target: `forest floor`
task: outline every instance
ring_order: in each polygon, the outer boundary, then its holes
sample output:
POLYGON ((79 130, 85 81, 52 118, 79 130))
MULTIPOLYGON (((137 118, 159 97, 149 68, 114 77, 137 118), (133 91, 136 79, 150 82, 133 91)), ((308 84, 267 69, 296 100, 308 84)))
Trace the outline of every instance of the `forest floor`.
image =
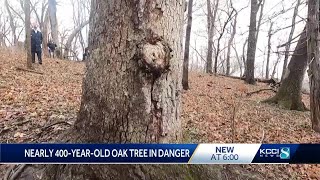
MULTIPOLYGON (((271 90, 247 96, 247 93, 261 89, 268 88, 268 84, 246 85, 243 81, 220 76, 211 76, 199 73, 190 73, 190 91, 183 91, 183 107, 182 116, 184 131, 184 142, 201 143, 262 143, 310 143, 320 143, 320 135, 313 132, 310 125, 309 112, 287 111, 272 105, 259 102, 275 94, 271 90)), ((34 64, 34 71, 42 74, 20 70, 25 67, 25 56, 14 52, 0 50, 0 143, 42 142, 54 142, 55 138, 65 130, 70 128, 75 119, 80 106, 81 90, 81 85, 85 67, 84 63, 49 59, 44 59, 43 65, 34 64)), ((227 167, 236 169, 240 167, 246 171, 258 173, 264 179, 320 179, 320 165, 236 165, 227 167)), ((0 178, 4 175, 7 165, 0 165, 0 178)), ((309 106, 308 96, 303 95, 303 100, 309 106)))

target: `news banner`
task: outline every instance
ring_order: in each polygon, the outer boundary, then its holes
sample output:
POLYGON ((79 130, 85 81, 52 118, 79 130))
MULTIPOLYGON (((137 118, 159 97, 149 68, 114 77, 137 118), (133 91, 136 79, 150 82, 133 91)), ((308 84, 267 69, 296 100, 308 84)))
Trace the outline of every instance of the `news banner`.
POLYGON ((320 144, 0 144, 0 164, 18 163, 35 164, 296 164, 320 163, 320 144))

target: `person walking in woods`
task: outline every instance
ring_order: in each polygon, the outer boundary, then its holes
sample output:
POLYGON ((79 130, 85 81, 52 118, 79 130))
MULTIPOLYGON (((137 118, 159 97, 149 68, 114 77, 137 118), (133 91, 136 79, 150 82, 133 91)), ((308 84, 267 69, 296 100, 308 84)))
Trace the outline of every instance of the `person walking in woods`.
POLYGON ((50 40, 47 45, 48 47, 49 52, 49 56, 50 58, 54 58, 55 52, 55 50, 57 46, 54 42, 50 40))
POLYGON ((89 54, 89 50, 88 47, 86 47, 83 55, 83 61, 84 61, 88 58, 89 54))
POLYGON ((35 63, 35 54, 37 54, 39 64, 42 64, 42 43, 43 39, 42 34, 38 29, 38 27, 37 23, 33 23, 33 26, 31 32, 31 49, 32 59, 32 63, 35 63))

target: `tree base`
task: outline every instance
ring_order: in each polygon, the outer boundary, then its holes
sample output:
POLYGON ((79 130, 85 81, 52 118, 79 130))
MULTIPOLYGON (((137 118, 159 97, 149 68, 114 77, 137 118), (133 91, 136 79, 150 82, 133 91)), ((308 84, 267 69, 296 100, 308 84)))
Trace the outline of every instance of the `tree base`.
POLYGON ((317 125, 313 124, 312 123, 312 128, 315 132, 320 133, 320 125, 318 123, 317 125))
POLYGON ((33 167, 29 166, 18 179, 43 180, 56 180, 60 179, 69 180, 106 180, 110 179, 114 180, 131 179, 152 179, 156 180, 169 179, 176 179, 197 180, 208 179, 217 180, 240 179, 260 180, 265 179, 257 172, 252 172, 244 169, 238 165, 224 165, 226 166, 218 165, 82 165, 33 165, 33 167))
POLYGON ((278 97, 280 96, 276 95, 274 97, 267 99, 261 102, 272 104, 276 104, 280 107, 284 109, 291 110, 304 111, 308 111, 308 109, 302 101, 303 100, 292 100, 292 98, 287 96, 283 97, 278 97))
POLYGON ((47 165, 45 171, 45 176, 43 176, 42 180, 54 180, 58 179, 71 180, 79 180, 88 179, 92 180, 107 179, 119 180, 128 179, 160 179, 158 180, 167 179, 209 179, 218 180, 222 179, 222 166, 217 165, 213 166, 193 165, 47 165))

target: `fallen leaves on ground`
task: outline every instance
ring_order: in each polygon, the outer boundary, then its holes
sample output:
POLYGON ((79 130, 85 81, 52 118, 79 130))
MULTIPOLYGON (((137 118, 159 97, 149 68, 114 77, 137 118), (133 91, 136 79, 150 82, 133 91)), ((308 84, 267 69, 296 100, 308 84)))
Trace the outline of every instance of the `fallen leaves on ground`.
MULTIPOLYGON (((219 76, 211 76, 199 73, 190 73, 190 90, 183 93, 183 106, 182 117, 185 133, 186 142, 203 143, 260 143, 262 139, 264 143, 319 143, 320 136, 311 130, 309 112, 301 112, 284 110, 272 105, 259 102, 273 95, 273 91, 264 91, 247 98, 246 93, 265 88, 267 84, 246 85, 243 81, 219 76), (234 124, 234 135, 232 125, 234 124), (231 118, 235 115, 234 120, 231 118)), ((16 67, 25 68, 25 55, 14 51, 0 50, 0 142, 4 143, 39 142, 52 142, 56 137, 73 123, 80 105, 81 91, 81 84, 84 72, 84 63, 45 58, 42 66, 35 63, 33 71, 41 72, 41 74, 17 70, 16 67)), ((266 179, 318 179, 320 175, 320 165, 241 165, 245 170, 258 172, 266 179)), ((0 166, 0 176, 3 175, 5 166, 0 166)), ((308 97, 304 95, 303 100, 308 105, 308 97)), ((239 168, 231 165, 229 167, 239 168)))
MULTIPOLYGON (((273 91, 264 91, 254 95, 247 97, 246 94, 261 89, 268 88, 268 84, 260 83, 256 85, 247 85, 244 81, 220 76, 214 76, 198 73, 191 73, 190 82, 190 90, 184 91, 183 98, 183 107, 182 116, 184 128, 187 130, 185 134, 185 140, 197 143, 261 143, 262 139, 264 143, 320 143, 320 135, 314 132, 311 128, 310 112, 291 111, 282 109, 274 105, 265 104, 260 102, 274 95, 273 91)), ((243 165, 247 170, 260 172, 266 179, 320 179, 320 165, 243 165)), ((303 100, 309 108, 309 97, 303 94, 303 100)))

